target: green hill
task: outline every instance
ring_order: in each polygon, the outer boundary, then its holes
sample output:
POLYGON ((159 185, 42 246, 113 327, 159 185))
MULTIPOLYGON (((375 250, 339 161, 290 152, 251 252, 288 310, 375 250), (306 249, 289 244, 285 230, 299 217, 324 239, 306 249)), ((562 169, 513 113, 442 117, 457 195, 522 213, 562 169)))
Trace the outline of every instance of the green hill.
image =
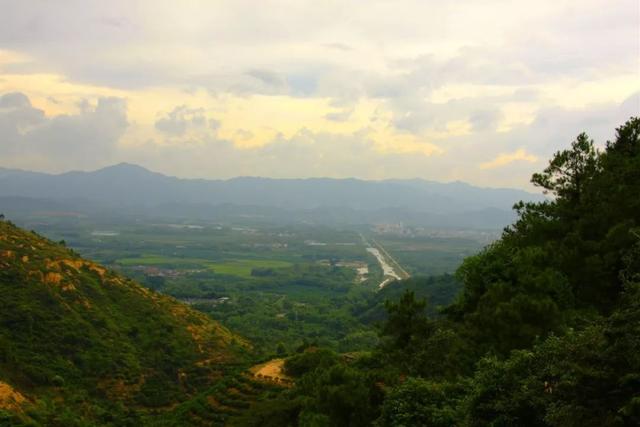
POLYGON ((553 197, 541 203, 518 203, 515 207, 519 220, 505 229, 500 239, 477 254, 466 259, 453 278, 412 279, 386 287, 379 298, 396 299, 385 303, 386 316, 380 315, 380 301, 365 307, 362 318, 382 320, 378 346, 370 353, 353 354, 345 358, 323 348, 293 356, 284 363, 285 373, 294 378, 294 386, 271 400, 254 405, 242 417, 243 426, 268 427, 307 425, 330 426, 457 426, 461 427, 502 426, 563 427, 640 426, 640 196, 640 118, 633 118, 616 130, 616 138, 599 150, 587 134, 580 134, 569 148, 555 153, 548 166, 531 181, 553 197), (454 300, 436 316, 430 316, 423 295, 437 303, 457 287, 460 291, 454 300))
POLYGON ((27 423, 50 425, 137 425, 155 422, 156 416, 168 413, 222 380, 226 374, 233 375, 242 368, 249 344, 205 315, 195 311, 169 297, 155 293, 95 263, 83 259, 62 244, 54 243, 32 232, 26 232, 8 222, 0 221, 0 425, 27 423))

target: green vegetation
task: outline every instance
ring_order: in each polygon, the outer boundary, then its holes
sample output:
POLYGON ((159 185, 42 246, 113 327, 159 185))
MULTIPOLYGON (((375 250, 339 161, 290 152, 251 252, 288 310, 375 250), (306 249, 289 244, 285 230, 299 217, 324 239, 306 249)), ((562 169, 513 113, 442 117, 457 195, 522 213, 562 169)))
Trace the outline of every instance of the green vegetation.
MULTIPOLYGON (((18 410, 6 408, 0 412, 2 423, 44 425, 199 425, 238 422, 255 402, 269 401, 283 392, 279 387, 251 380, 246 373, 248 366, 272 355, 291 354, 314 343, 341 352, 372 349, 379 343, 373 325, 384 318, 384 300, 398 291, 393 285, 375 293, 380 277, 375 260, 361 246, 337 244, 348 238, 322 229, 319 235, 304 229, 288 243, 296 250, 274 247, 250 249, 201 244, 201 236, 168 228, 173 250, 166 250, 167 239, 156 225, 143 233, 145 237, 126 243, 120 232, 99 233, 93 246, 83 240, 78 224, 66 230, 64 223, 55 225, 69 245, 110 258, 110 269, 80 258, 75 251, 33 233, 24 232, 8 222, 1 222, 0 255, 0 286, 7 297, 0 303, 0 381, 28 399, 18 410), (367 281, 358 281, 354 263, 370 267, 367 281), (237 337, 199 312, 208 313, 245 337, 237 337), (197 312, 162 294, 172 294, 190 303, 197 312), (151 291, 118 274, 118 270, 145 283, 151 291), (328 241, 327 245, 300 244, 298 239, 328 241)), ((456 292, 446 289, 455 282, 451 276, 410 280, 404 286, 413 287, 446 305, 456 292)), ((252 231, 250 244, 285 232, 276 230, 263 237, 252 231)), ((211 234, 228 232, 213 227, 211 234)), ((142 232, 136 227, 131 234, 142 232)))
POLYGON ((25 232, 7 222, 0 222, 0 370, 0 381, 28 398, 29 403, 16 417, 22 422, 46 425, 86 425, 90 424, 135 425, 167 411, 175 404, 186 401, 206 389, 218 378, 237 375, 247 363, 249 344, 206 316, 183 305, 171 298, 148 290, 92 262, 84 260, 72 251, 32 233, 25 232))
POLYGON ((367 230, 331 230, 326 228, 257 226, 119 225, 116 230, 89 235, 80 225, 57 224, 51 236, 108 263, 112 270, 80 258, 73 250, 0 221, 0 390, 13 400, 0 399, 0 423, 18 425, 155 425, 322 426, 623 426, 640 424, 640 166, 640 119, 632 119, 618 130, 616 139, 599 152, 584 133, 568 149, 555 154, 545 170, 531 179, 552 197, 545 202, 517 204, 518 221, 504 230, 500 239, 465 259, 454 275, 447 274, 460 257, 473 252, 473 241, 445 238, 441 252, 452 256, 435 256, 440 236, 376 236, 376 240, 412 272, 425 271, 442 274, 408 279, 377 290, 382 274, 363 243, 367 230), (249 374, 248 366, 276 356, 294 382, 279 385, 249 374), (117 269, 144 283, 150 290, 116 273, 117 269), (420 260, 442 260, 429 267, 420 267, 420 260), (248 341, 230 332, 211 318, 242 334, 248 341), (358 276, 364 265, 370 270, 367 278, 358 276), (189 308, 165 294, 184 299, 189 308))
POLYGON ((252 276, 252 272, 257 269, 278 269, 290 267, 292 264, 286 261, 258 259, 239 259, 227 260, 223 262, 214 262, 203 259, 193 258, 183 258, 149 255, 143 255, 139 257, 119 259, 115 262, 124 266, 155 266, 174 269, 178 268, 205 268, 217 274, 236 276, 247 278, 252 276))
MULTIPOLYGON (((250 341, 260 358, 276 354, 279 346, 289 353, 306 341, 341 351, 371 350, 378 341, 372 325, 384 318, 384 301, 398 287, 389 285, 383 292, 376 292, 382 279, 382 271, 375 257, 366 251, 365 241, 376 232, 375 228, 335 229, 321 226, 289 224, 285 227, 264 223, 227 223, 205 222, 176 224, 159 221, 140 223, 110 218, 103 224, 101 218, 66 218, 34 217, 21 220, 24 226, 36 228, 56 240, 65 239, 73 248, 89 258, 94 259, 154 290, 177 298, 206 313, 250 341), (368 270, 366 276, 358 276, 357 268, 368 270)), ((406 266, 435 265, 433 258, 440 253, 457 253, 459 246, 479 248, 480 242, 467 237, 429 238, 422 236, 425 230, 413 228, 417 236, 374 236, 390 242, 392 257, 406 248, 412 253, 411 263, 406 266)), ((458 288, 456 280, 424 279, 417 277, 413 287, 422 296, 429 296, 437 304, 446 305, 452 301, 458 288)), ((463 257, 458 255, 438 267, 437 271, 453 272, 463 257)), ((484 234, 468 231, 480 239, 484 234)))
POLYGON ((632 119, 618 130, 616 141, 608 143, 604 152, 597 151, 587 136, 582 133, 569 149, 556 154, 542 173, 534 175, 532 182, 551 194, 554 199, 541 203, 517 204, 518 221, 504 231, 502 238, 479 254, 466 259, 457 274, 463 286, 455 302, 444 309, 442 316, 429 317, 425 302, 408 289, 397 301, 386 303, 387 318, 379 330, 380 342, 372 352, 342 357, 328 350, 308 349, 289 359, 286 365, 297 384, 271 401, 255 405, 243 418, 244 425, 383 426, 423 425, 428 426, 621 426, 640 425, 640 223, 640 119, 632 119))
POLYGON ((453 273, 466 257, 477 253, 489 237, 475 231, 476 238, 462 237, 452 237, 408 236, 382 236, 375 239, 411 274, 415 275, 430 276, 453 273))

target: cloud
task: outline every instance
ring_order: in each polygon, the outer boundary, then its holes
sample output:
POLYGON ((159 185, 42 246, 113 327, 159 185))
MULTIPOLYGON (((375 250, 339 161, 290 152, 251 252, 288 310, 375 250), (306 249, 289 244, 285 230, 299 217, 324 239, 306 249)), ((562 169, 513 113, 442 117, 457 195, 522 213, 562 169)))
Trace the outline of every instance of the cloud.
POLYGON ((1 137, 0 144, 0 153, 5 157, 13 155, 25 149, 28 144, 27 138, 25 138, 32 130, 46 122, 46 119, 43 111, 32 107, 31 103, 28 97, 21 93, 9 93, 0 96, 0 133, 1 137))
POLYGON ((480 169, 492 169, 504 166, 511 163, 518 161, 523 161, 531 163, 535 163, 538 161, 538 157, 528 153, 525 149, 519 149, 514 152, 510 153, 503 153, 499 155, 491 161, 480 164, 480 169))
POLYGON ((31 169, 46 168, 63 169, 81 167, 88 164, 107 164, 111 159, 119 139, 129 126, 127 115, 127 105, 125 100, 118 98, 99 98, 95 105, 84 105, 79 113, 49 117, 45 116, 42 110, 33 107, 28 97, 21 93, 11 93, 0 96, 0 132, 3 136, 0 148, 5 164, 20 164, 31 169))
MULTIPOLYGON (((155 128, 159 131, 170 136, 180 136, 185 134, 189 127, 194 127, 203 128, 207 123, 207 119, 203 108, 189 108, 184 105, 177 107, 155 122, 155 128)), ((209 123, 210 129, 215 129, 219 124, 214 121, 209 123)))
POLYGON ((324 118, 330 121, 340 122, 344 122, 348 120, 352 114, 353 112, 353 108, 347 108, 339 111, 337 111, 325 114, 324 118))
POLYGON ((354 49, 350 46, 346 44, 342 43, 326 43, 322 45, 329 49, 333 49, 346 52, 353 51, 354 49))
POLYGON ((634 0, 617 0, 615 8, 603 9, 600 0, 583 1, 579 11, 566 2, 543 0, 524 8, 512 2, 462 0, 451 6, 437 1, 403 0, 392 6, 386 2, 373 0, 365 6, 357 0, 321 4, 307 0, 285 6, 279 1, 267 1, 259 8, 249 1, 203 3, 196 2, 178 7, 170 3, 114 1, 87 5, 76 1, 54 4, 24 0, 19 2, 5 2, 0 20, 0 40, 6 48, 21 51, 33 58, 30 71, 55 71, 73 80, 122 88, 199 84, 208 85, 215 91, 238 91, 246 93, 292 93, 299 96, 322 95, 331 88, 324 76, 336 74, 356 92, 361 83, 360 75, 379 81, 373 93, 393 93, 462 81, 489 84, 527 85, 561 77, 590 78, 621 69, 633 71, 636 64, 638 7, 634 0), (522 32, 523 27, 536 29, 522 32))
POLYGON ((483 131, 495 129, 501 117, 501 112, 497 109, 487 109, 485 110, 480 110, 474 111, 471 115, 469 120, 474 130, 483 131))
POLYGON ((12 93, 5 94, 0 97, 0 109, 3 110, 27 109, 31 108, 31 103, 28 97, 21 93, 16 92, 12 93))
POLYGON ((611 137, 615 127, 640 110, 637 76, 640 16, 636 0, 618 0, 615 7, 603 8, 601 0, 584 0, 578 9, 568 0, 542 0, 523 8, 520 3, 502 0, 443 2, 421 0, 320 2, 267 0, 257 8, 254 1, 174 3, 118 0, 88 3, 75 0, 59 3, 24 0, 4 3, 0 19, 0 92, 23 92, 0 99, 0 149, 4 165, 11 163, 32 169, 90 168, 114 159, 152 163, 157 170, 203 176, 325 174, 368 177, 418 176, 438 180, 463 179, 486 185, 524 185, 535 164, 525 158, 545 159, 585 129, 599 142, 611 137), (523 149, 522 159, 491 168, 495 161, 506 161, 523 149), (478 168, 478 157, 486 160, 483 168, 478 168), (82 99, 93 100, 79 108, 82 99))
POLYGON ((247 72, 247 75, 256 79, 266 86, 270 86, 276 89, 281 89, 285 90, 287 85, 284 77, 277 73, 269 70, 254 69, 247 72))
POLYGON ((305 177, 359 177, 373 179, 380 179, 388 176, 411 177, 420 176, 430 158, 416 152, 383 152, 365 132, 357 132, 349 134, 336 134, 321 132, 314 132, 303 128, 290 137, 276 136, 273 141, 265 145, 248 149, 238 148, 234 141, 209 137, 197 144, 183 143, 166 145, 150 144, 128 148, 126 155, 128 160, 143 165, 152 169, 179 176, 196 177, 211 177, 209 171, 215 171, 215 177, 224 178, 239 176, 266 176, 282 178, 305 177))
POLYGON ((112 97, 99 98, 95 106, 89 106, 86 110, 74 115, 61 115, 50 118, 42 124, 25 134, 25 138, 45 152, 52 156, 85 161, 94 156, 100 157, 109 155, 118 141, 129 125, 127 118, 127 105, 124 99, 112 97))
POLYGON ((205 111, 185 105, 176 106, 160 116, 174 127, 171 132, 156 128, 157 135, 135 144, 120 144, 126 132, 136 132, 136 126, 129 125, 126 102, 121 99, 103 98, 94 103, 85 103, 76 114, 46 116, 23 94, 6 94, 0 98, 1 166, 53 171, 73 169, 91 169, 121 161, 139 163, 154 170, 179 176, 217 178, 245 175, 280 177, 311 177, 315 176, 354 177, 369 179, 417 177, 441 181, 462 180, 480 184, 525 187, 531 174, 539 169, 541 161, 548 158, 555 151, 566 146, 583 130, 601 144, 613 136, 615 126, 622 124, 639 105, 640 95, 636 94, 619 105, 611 104, 598 106, 586 111, 575 111, 556 108, 540 111, 535 121, 501 133, 491 128, 479 133, 459 133, 455 136, 444 137, 437 145, 407 134, 389 134, 384 122, 377 128, 364 128, 342 133, 313 130, 303 127, 288 137, 280 134, 260 146, 243 146, 243 141, 254 136, 250 128, 239 128, 224 138, 219 136, 220 128, 228 126, 205 111), (483 153, 488 160, 478 165, 478 153, 483 153))

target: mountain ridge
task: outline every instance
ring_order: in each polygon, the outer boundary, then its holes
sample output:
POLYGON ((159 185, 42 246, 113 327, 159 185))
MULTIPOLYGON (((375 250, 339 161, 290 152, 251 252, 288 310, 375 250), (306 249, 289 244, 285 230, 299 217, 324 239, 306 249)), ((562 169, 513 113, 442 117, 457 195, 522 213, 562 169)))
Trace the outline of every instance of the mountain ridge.
POLYGON ((347 177, 339 178, 323 176, 319 176, 299 178, 281 178, 253 175, 240 175, 228 178, 193 178, 177 176, 155 171, 140 165, 128 162, 121 162, 106 166, 93 170, 72 170, 56 173, 43 172, 17 168, 0 167, 0 172, 4 172, 27 173, 36 175, 59 176, 72 174, 76 175, 102 173, 108 171, 138 171, 184 181, 228 182, 238 180, 288 181, 332 181, 380 183, 380 182, 401 183, 412 183, 410 182, 433 184, 443 186, 461 186, 485 190, 511 191, 534 195, 538 194, 526 190, 508 187, 479 186, 461 180, 447 181, 438 181, 421 178, 396 178, 374 179, 367 179, 355 177, 347 177))
MULTIPOLYGON (((443 217, 434 221, 435 225, 447 223, 446 217, 464 216, 464 220, 459 225, 472 221, 477 212, 503 211, 494 221, 489 216, 478 225, 495 227, 506 225, 502 218, 507 218, 513 204, 521 200, 530 201, 543 200, 543 196, 515 189, 483 188, 460 182, 442 183, 417 179, 368 181, 355 178, 316 178, 286 179, 251 177, 239 177, 223 180, 190 179, 173 177, 150 171, 138 165, 122 163, 91 172, 73 171, 55 175, 4 169, 0 170, 0 198, 13 197, 59 200, 85 200, 90 203, 123 212, 157 213, 158 207, 168 204, 177 204, 184 207, 185 215, 192 210, 187 206, 208 205, 212 207, 237 206, 239 210, 245 210, 253 206, 297 212, 331 209, 335 211, 335 221, 351 222, 356 221, 401 222, 403 217, 414 217, 416 225, 421 223, 420 216, 426 218, 422 223, 429 223, 428 218, 443 217), (358 215, 351 215, 349 211, 356 211, 358 215)), ((0 199, 0 209, 7 210, 0 199)))

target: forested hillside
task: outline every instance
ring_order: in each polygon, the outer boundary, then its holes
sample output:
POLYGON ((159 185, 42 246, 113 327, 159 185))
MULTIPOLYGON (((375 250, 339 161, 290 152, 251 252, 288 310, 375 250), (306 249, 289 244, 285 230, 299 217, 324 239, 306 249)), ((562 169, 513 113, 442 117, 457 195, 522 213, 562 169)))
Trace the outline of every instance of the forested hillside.
POLYGON ((569 148, 555 154, 544 171, 533 176, 532 182, 546 191, 553 199, 540 203, 517 204, 518 221, 505 230, 500 240, 465 261, 456 274, 464 286, 456 301, 436 317, 428 317, 425 303, 408 290, 399 300, 386 305, 388 317, 380 329, 381 344, 370 354, 342 356, 310 346, 288 360, 285 369, 296 378, 296 387, 273 400, 254 407, 241 424, 267 426, 299 425, 312 426, 487 426, 628 426, 640 424, 640 119, 634 118, 618 129, 616 138, 600 152, 586 134, 581 134, 569 148))
MULTIPOLYGON (((285 384, 275 384, 250 374, 251 357, 249 344, 203 314, 78 256, 73 250, 0 220, 0 422, 9 425, 149 425, 328 426, 630 426, 640 424, 640 119, 634 118, 618 129, 616 138, 601 150, 583 133, 566 149, 555 154, 546 169, 532 177, 532 182, 548 194, 549 201, 516 204, 517 222, 505 229, 500 239, 464 262, 455 274, 393 282, 376 293, 360 290, 361 299, 345 298, 340 311, 344 324, 371 335, 372 325, 378 325, 378 340, 372 339, 374 350, 343 353, 306 341, 295 350, 282 348, 276 360, 284 365, 285 384)), ((320 307, 317 322, 334 325, 326 319, 336 314, 320 307)), ((222 314, 232 306, 211 313, 222 314)))
POLYGON ((156 418, 170 419, 169 410, 222 379, 245 361, 249 344, 203 314, 193 310, 171 298, 151 291, 94 263, 81 258, 62 243, 54 243, 32 232, 26 232, 5 221, 0 221, 0 382, 0 425, 26 424, 71 426, 76 425, 126 425, 157 424, 156 418))

